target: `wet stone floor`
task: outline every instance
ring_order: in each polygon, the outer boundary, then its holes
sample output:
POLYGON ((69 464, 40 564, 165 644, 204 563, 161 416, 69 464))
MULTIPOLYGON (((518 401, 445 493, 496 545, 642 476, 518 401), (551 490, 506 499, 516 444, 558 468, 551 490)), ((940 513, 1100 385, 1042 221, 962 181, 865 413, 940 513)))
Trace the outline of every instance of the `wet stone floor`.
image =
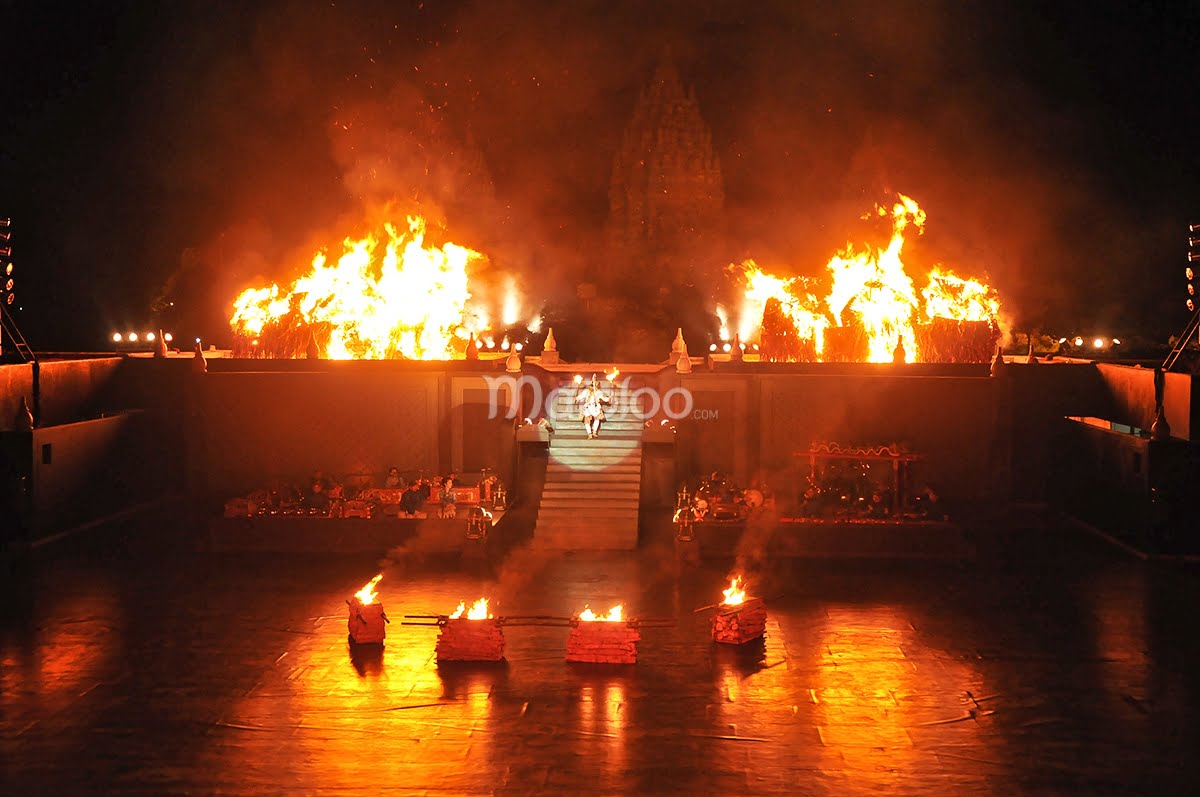
POLYGON ((201 555, 161 519, 44 547, 8 581, 0 633, 0 793, 7 795, 332 794, 724 794, 852 795, 1192 794, 1200 771, 1200 660, 1195 628, 1200 576, 1184 566, 1136 561, 1090 537, 1054 524, 987 532, 978 561, 967 564, 772 563, 751 578, 751 591, 767 598, 766 643, 745 651, 711 643, 708 611, 729 576, 728 564, 684 565, 665 547, 624 555, 544 555, 520 549, 502 562, 398 562, 387 569, 378 591, 391 622, 382 649, 354 651, 347 645, 347 599, 380 568, 372 558, 201 555), (629 616, 673 619, 669 627, 645 628, 635 666, 572 665, 564 662, 566 628, 506 627, 506 663, 438 667, 433 654, 438 629, 401 625, 404 614, 441 614, 481 596, 492 597, 496 615, 564 615, 623 602, 629 616))

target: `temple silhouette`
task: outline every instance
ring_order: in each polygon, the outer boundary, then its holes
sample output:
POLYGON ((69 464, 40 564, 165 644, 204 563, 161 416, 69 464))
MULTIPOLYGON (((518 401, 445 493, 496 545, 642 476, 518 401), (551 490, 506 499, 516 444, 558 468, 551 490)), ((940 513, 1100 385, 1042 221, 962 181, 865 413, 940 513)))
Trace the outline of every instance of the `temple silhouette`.
POLYGON ((636 276, 644 296, 648 287, 661 293, 714 276, 721 263, 714 263, 711 245, 719 232, 724 204, 724 186, 719 157, 714 152, 711 131, 702 117, 694 88, 686 89, 669 55, 661 61, 650 84, 641 93, 614 160, 609 189, 609 215, 606 230, 607 252, 615 275, 628 280, 636 276))

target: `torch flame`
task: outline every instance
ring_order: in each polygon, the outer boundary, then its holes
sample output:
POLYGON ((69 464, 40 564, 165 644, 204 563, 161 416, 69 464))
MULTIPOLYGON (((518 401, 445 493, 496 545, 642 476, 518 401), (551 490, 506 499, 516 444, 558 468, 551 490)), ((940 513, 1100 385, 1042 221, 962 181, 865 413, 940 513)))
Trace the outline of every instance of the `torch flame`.
MULTIPOLYGON (((743 341, 751 338, 773 299, 793 330, 786 331, 807 346, 807 357, 815 360, 846 359, 847 351, 829 351, 830 329, 852 326, 865 338, 865 345, 854 356, 869 362, 891 363, 902 351, 906 362, 932 360, 947 356, 932 337, 940 327, 962 330, 965 323, 974 321, 999 333, 1000 303, 993 289, 980 281, 963 278, 942 267, 934 267, 926 276, 927 285, 918 293, 902 259, 906 230, 915 229, 917 235, 923 234, 926 215, 914 199, 900 194, 890 210, 877 206, 875 218, 891 218, 892 234, 885 248, 857 247, 849 243, 826 264, 829 287, 824 299, 818 299, 805 278, 784 279, 765 272, 752 259, 732 268, 745 282, 739 333, 743 341)), ((980 345, 977 339, 972 344, 985 358, 994 348, 994 341, 980 345)))
POLYGON ((375 601, 377 594, 375 587, 383 577, 383 573, 379 573, 372 579, 361 589, 355 593, 356 599, 364 606, 372 604, 375 601))
POLYGON ((480 598, 468 610, 463 602, 459 603, 454 613, 450 615, 450 619, 460 619, 466 611, 466 619, 471 620, 475 620, 492 619, 492 615, 488 611, 488 600, 485 598, 480 598))
POLYGON ((745 600, 745 592, 742 586, 742 580, 740 576, 736 576, 731 581, 731 586, 723 591, 724 598, 722 605, 741 605, 745 600))
POLYGON ((425 220, 412 215, 404 232, 391 223, 384 224, 385 237, 346 238, 342 255, 332 264, 324 251, 314 256, 310 271, 286 289, 277 285, 246 290, 235 300, 231 326, 241 339, 261 338, 265 356, 301 356, 312 338, 318 338, 325 356, 331 359, 399 358, 416 359, 448 359, 465 356, 465 328, 479 325, 474 311, 467 312, 469 267, 483 256, 472 250, 453 243, 425 246, 425 220))
POLYGON ((622 621, 623 605, 617 605, 611 608, 607 616, 599 616, 594 614, 589 606, 585 605, 585 609, 579 614, 579 620, 588 622, 595 621, 618 622, 622 621))

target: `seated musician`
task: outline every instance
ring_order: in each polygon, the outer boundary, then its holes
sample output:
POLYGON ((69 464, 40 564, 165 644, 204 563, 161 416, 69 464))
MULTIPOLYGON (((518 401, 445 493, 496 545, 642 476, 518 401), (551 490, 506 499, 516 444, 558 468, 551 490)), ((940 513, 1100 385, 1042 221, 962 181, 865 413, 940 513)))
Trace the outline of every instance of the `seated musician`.
POLYGON ((399 506, 399 512, 404 515, 411 517, 421 510, 425 502, 425 498, 419 485, 415 482, 406 489, 401 498, 399 506))
POLYGON ((309 492, 304 501, 306 508, 315 509, 319 511, 328 512, 331 504, 331 497, 324 484, 320 481, 314 481, 309 492))
POLYGON ((401 475, 397 467, 391 467, 388 472, 384 485, 385 489, 405 489, 407 485, 404 479, 401 475))

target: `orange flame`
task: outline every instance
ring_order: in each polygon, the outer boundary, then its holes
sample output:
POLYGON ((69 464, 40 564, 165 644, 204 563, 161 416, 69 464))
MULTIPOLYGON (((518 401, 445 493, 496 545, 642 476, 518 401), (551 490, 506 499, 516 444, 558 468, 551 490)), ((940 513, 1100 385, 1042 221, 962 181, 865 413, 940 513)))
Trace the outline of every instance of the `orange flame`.
MULTIPOLYGON (((839 356, 827 350, 830 330, 854 325, 865 336, 865 347, 856 357, 869 362, 892 362, 902 348, 906 362, 938 358, 943 353, 930 338, 936 322, 972 322, 981 322, 999 332, 1000 302, 993 289, 981 281, 961 278, 944 267, 934 267, 926 276, 927 285, 918 293, 902 259, 906 230, 915 229, 918 236, 923 234, 926 215, 914 199, 900 194, 890 211, 877 206, 876 216, 891 219, 892 233, 886 248, 847 246, 827 262, 828 291, 821 301, 803 277, 784 279, 765 272, 751 259, 733 268, 745 282, 739 334, 747 341, 763 319, 768 302, 773 299, 794 328, 795 337, 809 345, 813 359, 824 361, 839 356)), ((992 345, 974 346, 987 355, 992 345)))
POLYGON ((322 348, 328 359, 404 358, 413 359, 448 359, 464 356, 466 342, 487 316, 478 310, 467 312, 469 267, 483 256, 472 250, 453 243, 425 246, 425 220, 412 215, 404 232, 385 222, 383 240, 373 235, 357 240, 346 238, 342 255, 332 264, 323 250, 314 256, 310 272, 283 289, 278 285, 248 289, 235 300, 231 325, 237 336, 279 343, 266 356, 298 356, 308 344, 311 335, 329 338, 322 348))
POLYGON ((467 620, 475 620, 492 619, 493 615, 488 612, 488 600, 485 598, 481 598, 468 609, 463 601, 459 603, 454 613, 450 615, 450 619, 459 619, 463 617, 465 611, 467 620))
POLYGON ((377 594, 375 587, 383 577, 382 572, 372 579, 361 589, 355 593, 356 599, 364 606, 372 604, 375 601, 377 594))
POLYGON ((578 619, 582 621, 595 621, 618 622, 622 621, 623 605, 617 605, 611 608, 607 616, 599 616, 594 614, 589 606, 585 605, 585 609, 580 613, 578 619))
POLYGON ((731 581, 730 587, 723 591, 724 598, 722 605, 741 605, 745 600, 745 592, 742 586, 742 577, 736 576, 731 581))

